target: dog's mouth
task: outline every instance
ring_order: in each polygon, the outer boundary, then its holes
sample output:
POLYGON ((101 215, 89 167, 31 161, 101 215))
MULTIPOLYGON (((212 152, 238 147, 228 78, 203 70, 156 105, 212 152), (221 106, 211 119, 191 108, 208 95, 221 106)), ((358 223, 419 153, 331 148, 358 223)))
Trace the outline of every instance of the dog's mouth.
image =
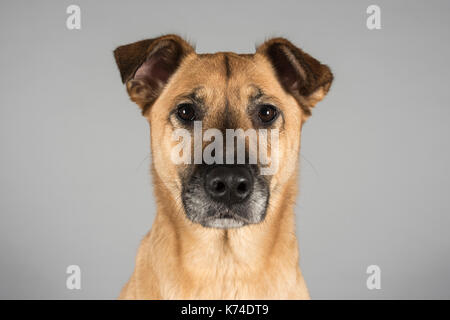
POLYGON ((205 227, 225 229, 242 227, 251 224, 255 224, 264 220, 266 212, 269 195, 268 182, 266 177, 257 174, 257 168, 249 166, 215 166, 215 167, 200 165, 186 182, 183 186, 182 195, 182 201, 187 218, 193 222, 198 223, 205 227))

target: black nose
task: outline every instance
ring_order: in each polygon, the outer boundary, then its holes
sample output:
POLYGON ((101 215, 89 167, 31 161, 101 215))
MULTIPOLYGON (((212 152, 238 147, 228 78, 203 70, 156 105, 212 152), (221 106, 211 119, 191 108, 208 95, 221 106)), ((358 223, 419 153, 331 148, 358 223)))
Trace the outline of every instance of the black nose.
POLYGON ((244 201, 249 196, 252 191, 253 185, 253 178, 250 170, 243 166, 233 166, 217 166, 208 171, 205 176, 205 191, 215 200, 230 205, 234 203, 238 203, 244 201))

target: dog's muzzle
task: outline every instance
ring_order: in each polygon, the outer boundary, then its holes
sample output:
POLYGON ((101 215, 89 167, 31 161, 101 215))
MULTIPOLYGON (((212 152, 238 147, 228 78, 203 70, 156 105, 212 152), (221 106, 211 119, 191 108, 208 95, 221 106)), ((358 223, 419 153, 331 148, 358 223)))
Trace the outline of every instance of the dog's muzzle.
POLYGON ((206 227, 223 228, 232 228, 241 227, 245 225, 259 223, 264 219, 269 196, 268 186, 268 182, 264 176, 260 176, 256 166, 248 165, 198 165, 191 177, 184 184, 182 194, 183 205, 187 216, 191 221, 198 223, 206 227))

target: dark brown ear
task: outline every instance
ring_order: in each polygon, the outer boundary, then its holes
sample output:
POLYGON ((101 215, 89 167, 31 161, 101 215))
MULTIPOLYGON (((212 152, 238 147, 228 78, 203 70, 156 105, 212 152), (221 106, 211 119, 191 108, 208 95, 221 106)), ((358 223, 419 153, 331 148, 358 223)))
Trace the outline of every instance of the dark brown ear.
POLYGON ((114 56, 122 78, 122 82, 126 84, 127 90, 131 99, 141 107, 143 115, 148 110, 161 93, 165 85, 187 55, 194 52, 194 48, 181 38, 175 35, 167 35, 156 38, 144 40, 126 45, 121 46, 114 50, 114 56))
POLYGON ((333 80, 333 75, 329 67, 321 63, 284 38, 275 38, 267 41, 258 47, 256 52, 265 55, 273 67, 279 81, 285 90, 289 93, 296 99, 306 116, 311 115, 311 109, 318 102, 324 98, 328 91, 333 80))

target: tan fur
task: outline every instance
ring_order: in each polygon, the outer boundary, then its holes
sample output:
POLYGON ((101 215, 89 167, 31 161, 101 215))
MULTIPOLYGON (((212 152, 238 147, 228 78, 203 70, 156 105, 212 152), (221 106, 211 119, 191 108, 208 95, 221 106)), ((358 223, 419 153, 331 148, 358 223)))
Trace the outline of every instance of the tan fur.
MULTIPOLYGON (((295 233, 294 202, 297 194, 298 160, 302 124, 308 115, 303 112, 297 99, 282 87, 270 62, 264 54, 242 55, 231 53, 200 55, 191 50, 186 56, 157 99, 144 114, 151 127, 152 169, 157 205, 157 214, 151 230, 142 241, 137 254, 135 270, 120 294, 120 299, 309 299, 309 294, 299 264, 299 251, 295 233), (199 92, 204 98, 208 107, 207 114, 203 122, 203 129, 212 128, 223 114, 226 98, 231 112, 239 119, 238 127, 245 129, 252 126, 245 109, 248 98, 253 92, 255 86, 261 88, 265 94, 274 98, 276 104, 284 113, 284 126, 279 134, 280 166, 270 183, 270 200, 266 218, 261 223, 230 230, 206 228, 187 220, 180 199, 181 185, 180 174, 187 168, 173 164, 170 158, 171 149, 176 143, 170 139, 175 126, 169 119, 169 113, 173 106, 182 102, 182 96, 197 87, 202 87, 199 92), (231 76, 227 77, 224 61, 226 55, 230 65, 231 76)), ((319 89, 308 97, 308 103, 313 105, 325 95, 329 87, 319 89)), ((138 97, 131 97, 135 101, 143 101, 138 97)))

